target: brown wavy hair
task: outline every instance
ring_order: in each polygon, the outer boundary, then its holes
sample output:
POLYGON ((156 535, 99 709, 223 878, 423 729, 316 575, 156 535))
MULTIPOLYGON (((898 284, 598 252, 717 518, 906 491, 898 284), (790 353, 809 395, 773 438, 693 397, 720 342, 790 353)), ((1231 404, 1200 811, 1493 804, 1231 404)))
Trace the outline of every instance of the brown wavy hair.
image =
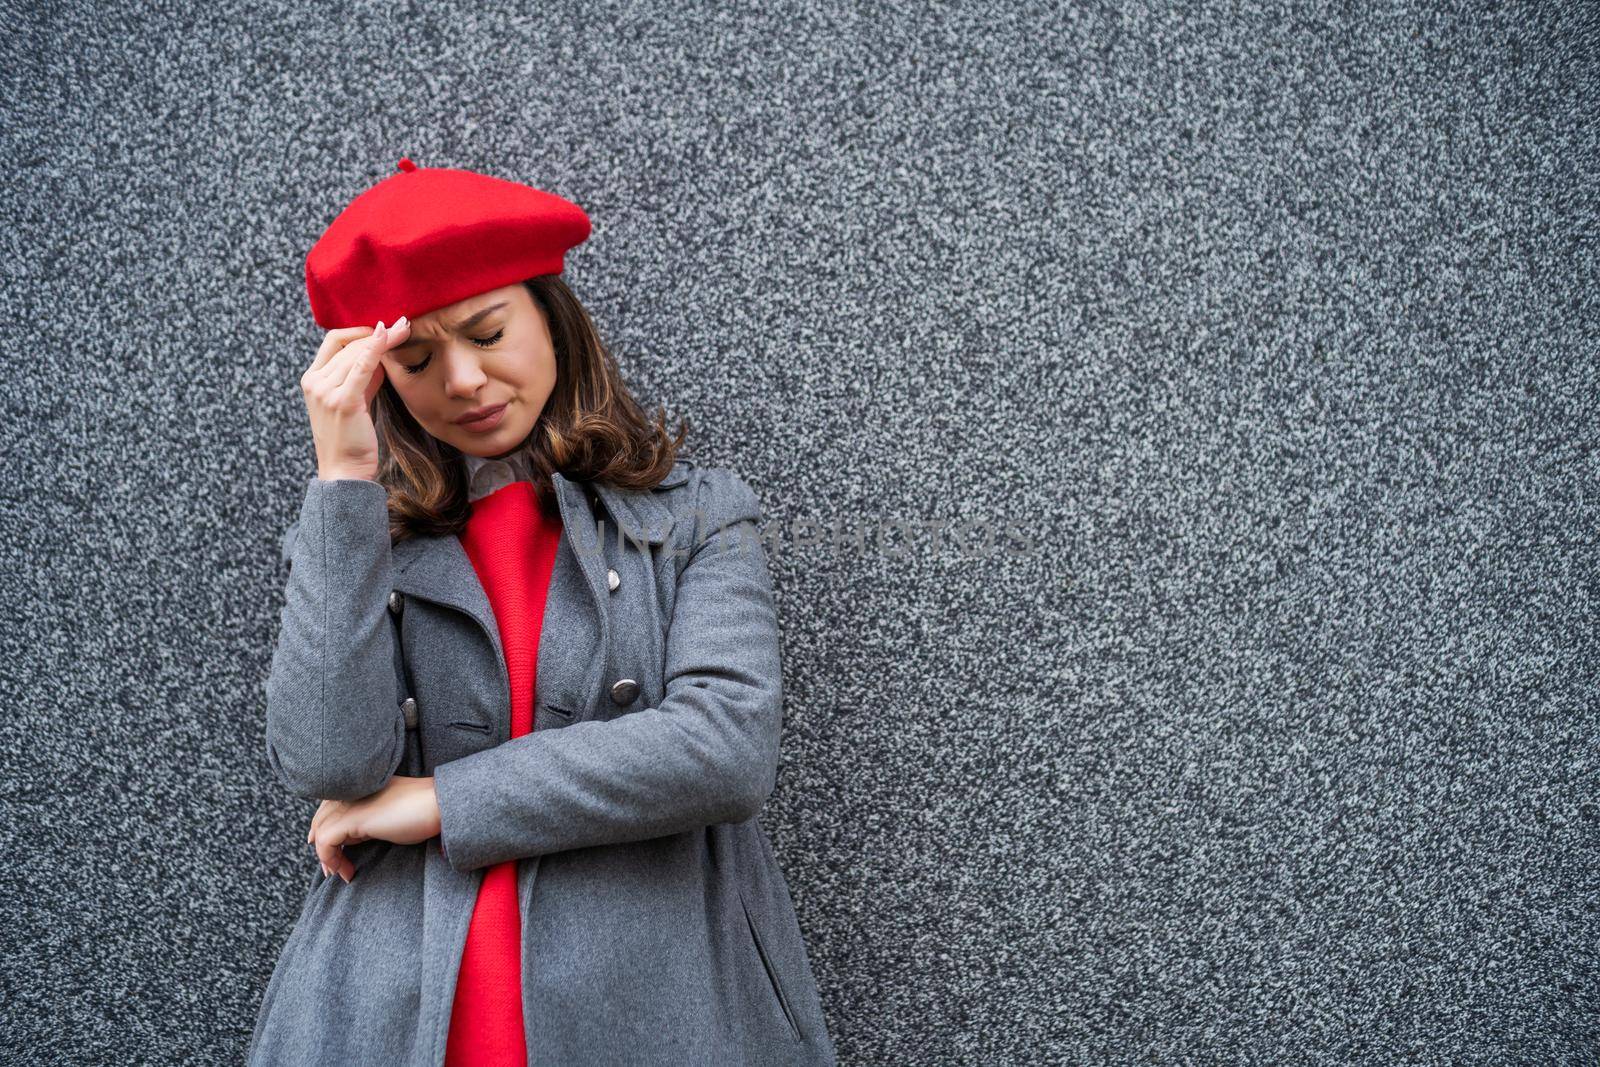
MULTIPOLYGON (((675 437, 667 431, 665 410, 659 407, 653 423, 625 385, 614 358, 585 309, 558 273, 529 278, 522 283, 546 316, 557 368, 555 386, 524 444, 542 505, 554 506, 549 474, 555 470, 574 480, 603 481, 621 488, 648 489, 666 478, 689 429, 680 416, 675 437)), ((392 543, 420 535, 457 534, 470 515, 467 465, 462 451, 426 432, 412 417, 387 376, 373 400, 373 417, 379 445, 378 481, 388 489, 389 528, 392 543)))

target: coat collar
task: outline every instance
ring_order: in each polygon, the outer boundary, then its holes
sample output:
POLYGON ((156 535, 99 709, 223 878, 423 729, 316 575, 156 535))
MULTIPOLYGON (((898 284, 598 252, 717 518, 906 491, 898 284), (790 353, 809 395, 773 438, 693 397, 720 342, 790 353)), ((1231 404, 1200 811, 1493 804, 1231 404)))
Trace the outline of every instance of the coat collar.
MULTIPOLYGON (((604 483, 581 483, 597 494, 615 528, 632 541, 658 546, 670 537, 673 515, 661 494, 653 490, 637 491, 621 490, 604 483)), ((553 477, 561 478, 559 473, 553 477)))
MULTIPOLYGON (((680 461, 655 490, 622 490, 604 483, 570 479, 556 471, 551 477, 563 527, 563 536, 576 558, 597 604, 604 603, 607 594, 605 548, 621 539, 623 544, 661 545, 671 537, 675 518, 662 490, 680 486, 688 480, 688 465, 680 461), (591 506, 591 498, 598 499, 598 507, 591 506)), ((414 595, 468 612, 498 641, 498 631, 488 597, 457 535, 414 536, 394 546, 394 588, 406 595, 414 595)))

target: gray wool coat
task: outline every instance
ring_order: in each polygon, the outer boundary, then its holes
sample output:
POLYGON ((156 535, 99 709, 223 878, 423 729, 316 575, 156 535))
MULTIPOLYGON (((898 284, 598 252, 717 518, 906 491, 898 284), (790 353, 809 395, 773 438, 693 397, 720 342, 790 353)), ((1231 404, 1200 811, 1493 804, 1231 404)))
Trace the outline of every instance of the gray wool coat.
POLYGON ((779 631, 755 493, 733 472, 680 460, 660 487, 639 492, 553 477, 564 530, 552 573, 539 645, 534 730, 510 739, 508 677, 493 609, 457 536, 423 536, 390 546, 384 487, 367 480, 309 480, 299 516, 282 538, 287 590, 266 689, 266 756, 277 779, 296 797, 354 799, 376 792, 391 774, 433 775, 442 817, 442 835, 417 846, 371 840, 345 848, 358 871, 351 883, 321 873, 307 847, 313 880, 260 1003, 247 1061, 251 1064, 442 1065, 455 981, 478 888, 489 865, 515 858, 522 931, 522 1001, 530 1065, 822 1065, 836 1060, 789 890, 757 815, 775 783, 782 715, 779 631))

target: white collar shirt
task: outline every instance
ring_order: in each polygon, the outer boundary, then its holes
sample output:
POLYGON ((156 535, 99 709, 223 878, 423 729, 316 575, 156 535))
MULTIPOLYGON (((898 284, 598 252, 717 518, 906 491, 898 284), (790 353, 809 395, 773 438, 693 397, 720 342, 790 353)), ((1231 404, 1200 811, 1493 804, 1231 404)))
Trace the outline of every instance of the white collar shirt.
POLYGON ((526 449, 519 449, 508 456, 497 458, 481 457, 464 453, 469 481, 469 501, 475 501, 506 485, 519 480, 535 481, 526 449))

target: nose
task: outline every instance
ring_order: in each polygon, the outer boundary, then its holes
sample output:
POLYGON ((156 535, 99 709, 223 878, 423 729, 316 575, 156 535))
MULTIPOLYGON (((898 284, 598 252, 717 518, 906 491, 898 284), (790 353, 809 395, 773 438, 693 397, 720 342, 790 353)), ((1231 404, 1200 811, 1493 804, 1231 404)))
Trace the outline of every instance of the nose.
POLYGON ((439 357, 445 359, 445 388, 447 395, 453 398, 470 398, 478 392, 486 380, 479 358, 469 347, 451 344, 439 357))

